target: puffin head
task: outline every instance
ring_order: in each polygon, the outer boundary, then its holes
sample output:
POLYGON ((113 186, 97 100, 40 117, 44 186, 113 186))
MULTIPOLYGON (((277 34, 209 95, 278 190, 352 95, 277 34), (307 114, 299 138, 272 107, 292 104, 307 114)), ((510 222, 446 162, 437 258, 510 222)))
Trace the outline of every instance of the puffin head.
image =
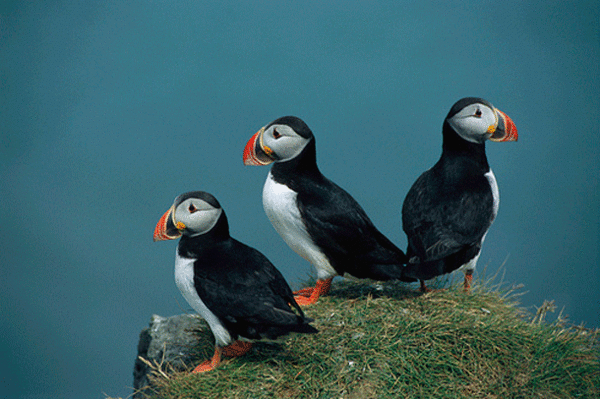
POLYGON ((490 102, 480 98, 468 97, 460 100, 454 104, 446 118, 447 123, 460 137, 469 142, 483 144, 487 139, 498 142, 509 141, 517 141, 518 138, 517 129, 514 123, 508 115, 494 107, 490 102))
POLYGON ((243 160, 245 165, 265 165, 275 162, 283 162, 297 157, 314 137, 309 127, 299 118, 292 116, 286 116, 277 119, 269 124, 262 128, 250 138, 245 147, 243 154, 243 160))
POLYGON ((223 212, 223 210, 215 197, 208 193, 201 191, 196 191, 183 194, 175 198, 174 202, 170 209, 166 211, 159 221, 154 231, 153 240, 156 241, 175 239, 184 235, 192 237, 204 234, 210 231, 217 223, 223 212))

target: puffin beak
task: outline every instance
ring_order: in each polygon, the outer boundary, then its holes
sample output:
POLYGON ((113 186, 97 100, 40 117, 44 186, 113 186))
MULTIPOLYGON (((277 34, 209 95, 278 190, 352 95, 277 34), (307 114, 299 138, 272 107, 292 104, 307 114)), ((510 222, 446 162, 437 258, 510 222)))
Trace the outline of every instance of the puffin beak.
POLYGON ((503 112, 495 108, 498 116, 498 125, 495 130, 492 134, 489 139, 496 142, 514 141, 518 141, 518 135, 516 126, 510 117, 503 112))
POLYGON ((258 165, 256 166, 266 165, 274 162, 273 152, 270 148, 266 147, 262 144, 262 136, 265 129, 263 126, 258 132, 253 135, 247 143, 244 149, 243 156, 243 161, 245 165, 258 165))
POLYGON ((170 240, 178 238, 182 235, 181 231, 175 225, 172 217, 174 210, 174 206, 172 206, 160 219, 155 228, 153 238, 153 242, 165 240, 170 240))

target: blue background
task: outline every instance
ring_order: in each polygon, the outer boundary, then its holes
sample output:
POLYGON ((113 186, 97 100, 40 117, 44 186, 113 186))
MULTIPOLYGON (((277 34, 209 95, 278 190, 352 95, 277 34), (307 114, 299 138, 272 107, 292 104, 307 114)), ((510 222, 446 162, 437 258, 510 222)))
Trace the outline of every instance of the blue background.
POLYGON ((228 214, 233 236, 265 253, 296 289, 311 271, 310 265, 291 251, 275 232, 262 211, 261 194, 268 167, 243 167, 242 148, 253 133, 277 117, 291 114, 303 118, 317 136, 318 161, 323 173, 353 195, 385 234, 404 249, 407 243, 400 224, 401 203, 414 180, 440 158, 442 121, 453 103, 464 96, 482 96, 514 119, 521 137, 517 143, 487 143, 488 158, 498 180, 501 197, 499 215, 487 237, 477 270, 480 277, 502 271, 506 284, 524 284, 523 305, 534 311, 546 299, 554 299, 574 323, 599 328, 600 300, 599 223, 600 3, 555 1, 373 2, 278 1, 260 2, 136 1, 124 2, 36 1, 1 3, 0 12, 1 251, 0 256, 0 397, 22 398, 128 396, 138 336, 154 312, 166 317, 189 310, 173 281, 175 242, 152 243, 152 230, 175 196, 189 190, 207 190, 218 198, 228 214))

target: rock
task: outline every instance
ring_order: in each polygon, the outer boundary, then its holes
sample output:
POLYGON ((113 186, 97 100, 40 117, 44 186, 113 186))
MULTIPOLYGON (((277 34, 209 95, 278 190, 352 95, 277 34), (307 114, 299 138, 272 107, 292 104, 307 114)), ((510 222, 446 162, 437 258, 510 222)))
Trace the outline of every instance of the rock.
POLYGON ((159 369, 167 372, 172 371, 183 371, 189 369, 198 360, 200 349, 212 350, 212 336, 207 325, 199 316, 184 314, 165 318, 157 315, 152 316, 149 326, 141 331, 138 346, 138 356, 135 361, 133 374, 134 378, 133 385, 135 390, 134 399, 146 398, 152 385, 152 381, 149 377, 159 369))

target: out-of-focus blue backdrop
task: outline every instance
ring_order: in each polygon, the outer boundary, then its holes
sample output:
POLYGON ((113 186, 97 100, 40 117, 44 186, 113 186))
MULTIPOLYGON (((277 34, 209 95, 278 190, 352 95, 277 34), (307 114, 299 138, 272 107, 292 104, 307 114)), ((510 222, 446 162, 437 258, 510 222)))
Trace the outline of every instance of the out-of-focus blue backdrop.
POLYGON ((401 229, 400 212, 404 196, 418 175, 434 164, 441 153, 441 123, 454 102, 464 96, 481 96, 512 117, 520 131, 518 143, 487 143, 487 154, 500 186, 501 203, 498 217, 487 237, 478 267, 479 276, 503 269, 507 284, 524 284, 523 305, 534 311, 545 299, 552 300, 576 323, 599 328, 600 301, 599 238, 600 2, 526 1, 447 2, 177 1, 82 2, 78 1, 11 1, 0 4, 0 177, 1 181, 0 324, 0 396, 18 398, 127 396, 130 392, 138 334, 154 312, 166 317, 189 310, 173 281, 174 242, 152 243, 153 227, 177 194, 195 189, 213 192, 227 211, 233 236, 265 253, 296 289, 312 267, 290 250, 272 228, 262 210, 261 191, 269 167, 243 167, 242 151, 248 138, 269 121, 289 113, 303 118, 316 134, 319 165, 324 174, 353 195, 383 232, 404 249, 407 241, 401 229))

